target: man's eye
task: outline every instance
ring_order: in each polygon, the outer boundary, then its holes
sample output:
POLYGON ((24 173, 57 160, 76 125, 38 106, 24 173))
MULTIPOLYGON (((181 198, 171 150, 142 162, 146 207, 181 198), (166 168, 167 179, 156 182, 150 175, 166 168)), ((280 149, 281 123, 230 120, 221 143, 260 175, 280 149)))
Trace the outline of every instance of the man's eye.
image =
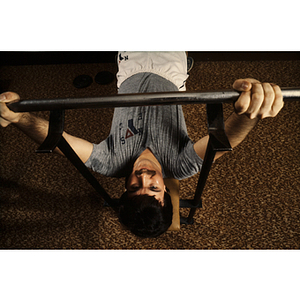
POLYGON ((139 188, 138 186, 131 186, 130 189, 131 192, 134 192, 140 189, 139 188))
POLYGON ((153 191, 157 191, 158 189, 158 187, 154 186, 152 186, 149 188, 153 191))

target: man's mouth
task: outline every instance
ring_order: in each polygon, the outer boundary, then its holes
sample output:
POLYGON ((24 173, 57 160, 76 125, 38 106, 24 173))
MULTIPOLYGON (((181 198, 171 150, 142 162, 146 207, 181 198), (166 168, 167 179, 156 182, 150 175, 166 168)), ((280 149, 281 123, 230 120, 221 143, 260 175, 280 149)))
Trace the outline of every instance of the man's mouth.
POLYGON ((138 176, 142 175, 143 173, 147 173, 146 174, 151 176, 151 177, 155 175, 156 173, 157 172, 153 170, 149 170, 145 168, 141 168, 143 169, 137 170, 135 171, 135 175, 138 176))

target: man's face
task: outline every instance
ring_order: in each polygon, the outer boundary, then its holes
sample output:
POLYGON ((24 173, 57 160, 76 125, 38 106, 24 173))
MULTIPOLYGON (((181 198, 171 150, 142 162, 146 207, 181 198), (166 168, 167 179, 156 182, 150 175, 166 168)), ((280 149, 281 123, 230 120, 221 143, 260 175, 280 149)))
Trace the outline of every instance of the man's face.
POLYGON ((146 159, 142 159, 137 161, 134 165, 132 172, 127 181, 127 185, 126 186, 129 198, 138 195, 147 194, 151 196, 155 196, 155 197, 163 206, 164 202, 164 197, 165 187, 162 174, 159 166, 152 161, 146 159))

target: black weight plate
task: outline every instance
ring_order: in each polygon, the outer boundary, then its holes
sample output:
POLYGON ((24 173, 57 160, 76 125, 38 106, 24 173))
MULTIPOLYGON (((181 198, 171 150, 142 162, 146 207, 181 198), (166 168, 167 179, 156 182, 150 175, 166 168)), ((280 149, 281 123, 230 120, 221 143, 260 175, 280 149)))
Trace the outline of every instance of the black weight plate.
POLYGON ((104 85, 109 84, 114 81, 114 76, 111 72, 107 71, 102 71, 98 73, 95 77, 95 82, 101 85, 104 85))
POLYGON ((85 88, 91 85, 93 81, 92 77, 88 75, 80 75, 78 76, 74 79, 73 84, 75 87, 80 89, 81 88, 85 88))

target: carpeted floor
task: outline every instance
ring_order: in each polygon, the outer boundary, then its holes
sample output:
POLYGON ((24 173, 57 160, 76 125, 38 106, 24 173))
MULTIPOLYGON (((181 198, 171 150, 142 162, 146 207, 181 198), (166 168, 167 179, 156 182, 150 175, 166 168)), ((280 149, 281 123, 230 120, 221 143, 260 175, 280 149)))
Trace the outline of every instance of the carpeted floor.
MULTIPOLYGON (((300 124, 300 102, 285 103, 284 108, 276 118, 261 121, 242 144, 231 153, 219 159, 211 171, 203 196, 203 208, 196 211, 194 225, 182 225, 181 230, 177 232, 168 232, 155 239, 140 239, 121 227, 116 216, 111 208, 102 206, 102 201, 94 190, 65 158, 51 154, 34 154, 37 145, 14 127, 0 128, 1 147, 0 152, 0 249, 300 249, 300 159, 299 146, 300 124)), ((116 94, 116 81, 108 85, 100 85, 94 82, 90 87, 83 89, 76 89, 72 84, 74 78, 84 73, 94 77, 99 71, 109 71, 115 74, 117 70, 114 63, 91 63, 87 64, 77 64, 2 66, 0 74, 1 91, 9 90, 19 93, 22 99, 79 97, 116 94)), ((283 87, 300 86, 300 60, 264 61, 195 61, 187 85, 187 91, 230 88, 236 78, 253 77, 262 81, 274 82, 283 87)), ((99 142, 108 136, 113 109, 89 109, 66 111, 66 131, 74 135, 87 139, 92 142, 99 142)), ((201 105, 183 106, 189 133, 194 141, 206 134, 205 108, 201 105)), ((122 193, 124 181, 95 174, 103 186, 112 197, 118 197, 122 193)), ((181 182, 180 191, 181 198, 192 198, 197 181, 198 175, 181 182)), ((232 111, 232 105, 224 105, 225 117, 232 111)), ((181 212, 184 216, 188 212, 182 208, 181 212)), ((48 113, 38 113, 43 116, 48 117, 48 113)))

